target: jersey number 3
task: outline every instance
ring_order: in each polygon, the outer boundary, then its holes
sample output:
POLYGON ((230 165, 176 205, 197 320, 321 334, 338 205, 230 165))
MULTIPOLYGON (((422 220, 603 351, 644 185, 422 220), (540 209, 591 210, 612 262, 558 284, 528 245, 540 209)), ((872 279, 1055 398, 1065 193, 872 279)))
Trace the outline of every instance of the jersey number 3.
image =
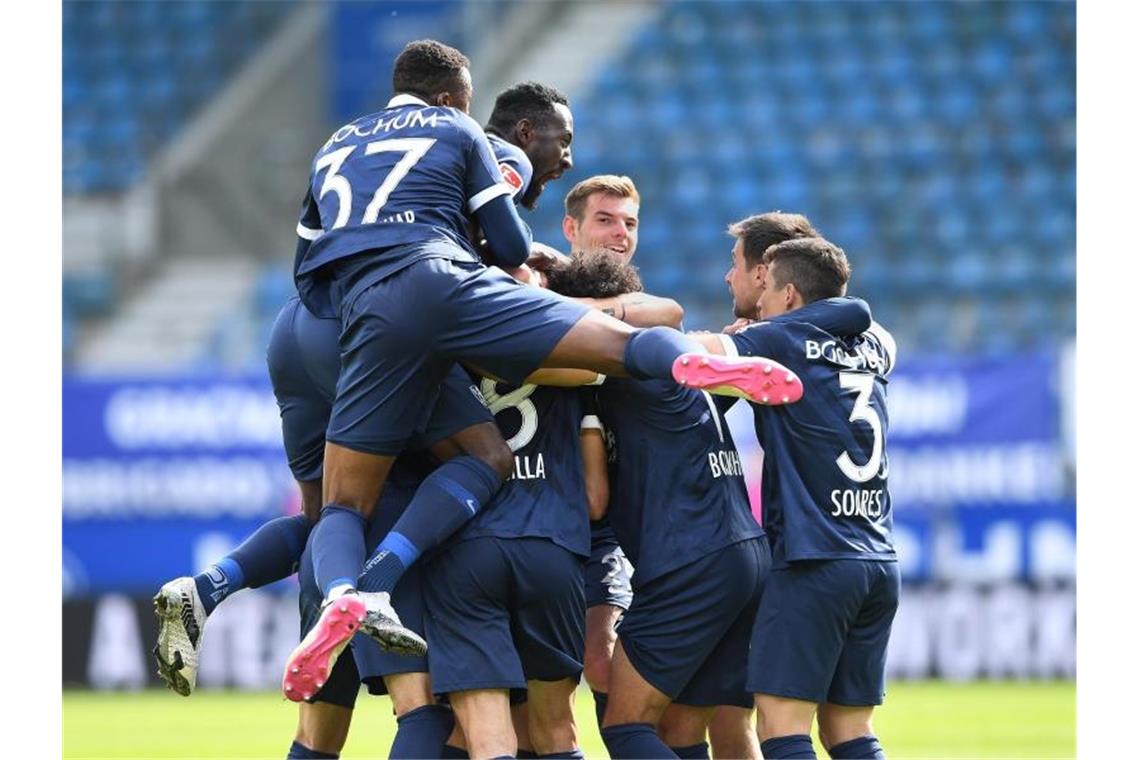
POLYGON ((854 482, 861 483, 871 480, 878 473, 881 464, 883 448, 883 439, 882 424, 878 414, 869 404, 874 382, 874 375, 850 372, 839 372, 840 386, 845 389, 855 389, 859 392, 849 418, 851 422, 862 421, 870 426, 873 436, 872 452, 866 464, 857 466, 846 451, 836 458, 836 463, 845 476, 854 482))
MULTIPOLYGON (((383 152, 396 152, 404 154, 390 170, 374 193, 370 202, 364 211, 361 224, 375 223, 393 191, 436 142, 434 138, 402 138, 376 141, 365 144, 365 155, 372 155, 383 152)), ((331 229, 343 228, 348 222, 352 207, 353 189, 347 178, 338 173, 348 156, 359 146, 348 146, 322 156, 315 164, 314 170, 327 169, 318 200, 322 200, 330 191, 336 194, 338 202, 338 211, 331 229)))

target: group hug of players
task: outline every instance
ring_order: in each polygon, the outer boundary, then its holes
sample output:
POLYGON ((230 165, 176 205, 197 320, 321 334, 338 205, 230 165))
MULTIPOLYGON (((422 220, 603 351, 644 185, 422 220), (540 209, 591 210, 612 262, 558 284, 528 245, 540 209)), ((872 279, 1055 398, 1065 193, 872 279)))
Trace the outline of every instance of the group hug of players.
POLYGON ((710 757, 772 758, 814 757, 811 724, 833 758, 883 758, 871 726, 872 709, 883 701, 886 646, 900 591, 887 482, 885 383, 895 359, 894 344, 862 300, 845 296, 850 270, 844 253, 796 213, 762 213, 730 224, 733 260, 726 276, 737 321, 720 334, 684 334, 678 303, 645 294, 634 266, 640 199, 631 178, 605 175, 583 179, 565 196, 567 256, 534 242, 515 205, 532 208, 546 185, 571 167, 572 115, 564 95, 531 81, 501 92, 485 129, 467 115, 472 93, 467 58, 434 40, 408 44, 394 64, 393 97, 384 109, 339 128, 315 156, 298 230, 295 277, 298 289, 273 324, 267 358, 290 466, 301 488, 303 514, 273 519, 204 573, 167 582, 156 596, 159 675, 180 695, 192 693, 206 618, 230 593, 300 574, 303 639, 286 664, 282 689, 301 709, 290 758, 338 758, 360 687, 391 696, 398 726, 389 757, 581 757, 572 706, 583 673, 593 693, 603 740, 613 758, 710 757), (752 518, 742 467, 723 413, 735 402, 751 404, 763 456, 762 527, 752 518))

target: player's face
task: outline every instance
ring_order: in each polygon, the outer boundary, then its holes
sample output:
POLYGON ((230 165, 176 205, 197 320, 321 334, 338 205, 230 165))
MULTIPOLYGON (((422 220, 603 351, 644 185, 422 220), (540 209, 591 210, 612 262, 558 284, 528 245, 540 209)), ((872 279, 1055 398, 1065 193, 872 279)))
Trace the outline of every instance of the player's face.
POLYGON ((782 287, 777 287, 772 265, 764 267, 763 286, 759 296, 758 313, 759 319, 768 319, 790 311, 794 300, 793 286, 788 282, 782 287))
POLYGON ((529 140, 524 149, 533 166, 533 178, 520 202, 528 209, 534 207, 547 182, 556 180, 573 166, 571 147, 574 131, 572 112, 564 104, 554 104, 555 114, 545 120, 538 126, 531 127, 528 133, 529 140))
POLYGON ((743 252, 743 242, 738 238, 732 250, 732 264, 725 276, 725 281, 728 285, 733 298, 733 313, 737 318, 755 319, 757 315, 758 303, 764 282, 766 266, 760 265, 749 268, 743 252))
POLYGON ((639 205, 632 199, 599 192, 587 197, 582 222, 568 215, 564 220, 564 233, 574 250, 586 251, 601 248, 609 249, 628 261, 634 256, 638 241, 639 205))

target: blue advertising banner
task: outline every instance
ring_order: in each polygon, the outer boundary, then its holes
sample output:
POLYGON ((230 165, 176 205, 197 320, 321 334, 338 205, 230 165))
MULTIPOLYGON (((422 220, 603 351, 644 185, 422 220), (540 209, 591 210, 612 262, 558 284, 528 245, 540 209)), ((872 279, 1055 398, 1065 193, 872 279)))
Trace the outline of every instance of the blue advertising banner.
MULTIPOLYGON (((299 511, 298 494, 284 459, 277 406, 265 378, 65 379, 63 387, 63 545, 65 596, 82 596, 110 592, 147 593, 169 578, 196 571, 221 556, 268 518, 299 511)), ((1063 447, 1055 385, 1056 360, 1049 354, 1000 359, 907 359, 893 376, 888 390, 891 413, 888 447, 897 544, 904 576, 909 581, 1071 581, 1075 576, 1076 521, 1070 463, 1063 447)), ((750 414, 729 417, 756 498, 760 453, 750 430, 750 414)))

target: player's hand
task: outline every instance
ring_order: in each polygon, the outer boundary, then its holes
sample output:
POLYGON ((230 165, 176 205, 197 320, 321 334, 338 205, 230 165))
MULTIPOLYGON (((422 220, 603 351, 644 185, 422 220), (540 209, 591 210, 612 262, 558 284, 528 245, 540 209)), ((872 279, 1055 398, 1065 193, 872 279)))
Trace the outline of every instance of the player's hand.
POLYGON ((526 265, 538 271, 545 271, 570 258, 564 254, 550 246, 539 242, 533 242, 531 248, 531 252, 526 265))
POLYGON ((740 318, 731 324, 724 327, 721 333, 732 335, 737 333, 756 323, 754 322, 756 321, 745 318, 740 318))

